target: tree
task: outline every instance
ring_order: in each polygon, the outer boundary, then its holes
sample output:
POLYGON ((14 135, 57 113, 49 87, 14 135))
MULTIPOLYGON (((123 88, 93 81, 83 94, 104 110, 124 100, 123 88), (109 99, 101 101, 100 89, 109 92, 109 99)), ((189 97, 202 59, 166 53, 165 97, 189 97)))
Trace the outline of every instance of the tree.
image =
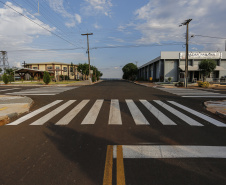
POLYGON ((78 72, 82 73, 81 74, 86 76, 87 77, 89 73, 89 65, 85 63, 83 64, 79 64, 77 68, 78 72))
POLYGON ((137 72, 138 74, 138 69, 136 65, 132 63, 130 63, 126 64, 122 69, 123 73, 123 79, 131 80, 135 80, 136 78, 137 72))
POLYGON ((51 79, 49 73, 45 71, 44 74, 43 78, 43 82, 47 85, 49 84, 51 79))
POLYGON ((216 61, 215 61, 211 59, 204 59, 206 60, 202 60, 199 64, 199 70, 200 68, 202 75, 203 73, 203 81, 205 81, 206 77, 209 76, 210 73, 213 72, 216 67, 216 61))
POLYGON ((5 72, 3 75, 3 82, 6 84, 8 84, 9 80, 8 76, 5 72))
POLYGON ((0 74, 2 72, 2 68, 0 68, 0 74))

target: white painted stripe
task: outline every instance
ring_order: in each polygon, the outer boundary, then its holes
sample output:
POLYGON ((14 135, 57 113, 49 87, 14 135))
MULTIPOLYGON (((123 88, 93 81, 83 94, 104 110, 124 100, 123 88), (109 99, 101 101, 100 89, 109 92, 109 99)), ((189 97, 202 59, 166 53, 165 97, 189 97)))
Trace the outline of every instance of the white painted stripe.
POLYGON ((81 102, 75 107, 67 114, 56 123, 56 125, 66 125, 70 123, 68 122, 72 122, 71 121, 84 107, 89 101, 90 100, 84 100, 81 102))
MULTIPOLYGON (((123 158, 226 158, 226 147, 224 146, 207 146, 179 145, 123 145, 123 158)), ((116 158, 115 154, 113 157, 116 158)))
POLYGON ((164 103, 158 100, 154 100, 154 102, 158 103, 158 104, 170 112, 178 117, 185 122, 192 126, 203 126, 202 124, 189 117, 175 109, 164 103))
MULTIPOLYGON (((21 95, 56 95, 56 93, 54 94, 18 94, 21 95)), ((5 94, 14 95, 18 95, 15 93, 7 93, 5 94)))
POLYGON ((125 100, 131 113, 134 120, 137 126, 138 125, 149 125, 149 123, 141 112, 133 101, 134 100, 128 99, 126 100, 125 100))
POLYGON ((42 112, 55 105, 63 101, 64 100, 57 100, 53 102, 40 108, 41 109, 38 109, 22 117, 11 123, 7 124, 8 125, 17 125, 29 119, 42 112))
POLYGON ((12 90, 19 89, 21 88, 11 88, 13 89, 8 89, 0 90, 0 92, 12 90))
POLYGON ((174 94, 182 96, 193 96, 191 95, 198 96, 196 95, 201 96, 211 96, 212 94, 212 96, 216 95, 216 96, 220 94, 218 93, 172 93, 174 94))
POLYGON ((94 124, 97 118, 101 108, 104 101, 105 100, 96 100, 96 101, 85 118, 84 119, 81 124, 83 125, 86 124, 94 124))
POLYGON ((110 109, 109 120, 108 124, 118 125, 122 125, 121 115, 120 110, 119 101, 116 99, 112 99, 111 102, 110 109))
POLYGON ((205 115, 194 110, 180 104, 173 101, 167 101, 170 103, 182 109, 187 111, 192 114, 205 120, 219 127, 226 127, 226 124, 223 123, 217 120, 205 115))
POLYGON ((176 123, 175 123, 170 119, 166 116, 160 111, 156 108, 150 103, 146 100, 140 100, 140 101, 153 115, 164 125, 176 125, 176 123))
POLYGON ((218 95, 214 96, 183 96, 181 97, 186 97, 189 98, 187 97, 198 98, 202 97, 211 98, 226 98, 226 96, 221 96, 218 95))
POLYGON ((47 114, 34 122, 29 125, 42 125, 49 120, 62 111, 76 101, 77 100, 69 100, 69 101, 65 103, 59 107, 47 114))

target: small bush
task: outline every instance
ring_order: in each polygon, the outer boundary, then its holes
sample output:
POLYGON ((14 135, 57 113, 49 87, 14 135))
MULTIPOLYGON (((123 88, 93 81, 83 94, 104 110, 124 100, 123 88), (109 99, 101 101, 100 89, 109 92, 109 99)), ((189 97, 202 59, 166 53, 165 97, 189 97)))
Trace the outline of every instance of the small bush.
POLYGON ((169 76, 168 81, 171 82, 172 78, 170 77, 169 76))
POLYGON ((96 80, 96 79, 93 75, 92 77, 92 82, 95 82, 96 80))
POLYGON ((9 83, 9 79, 7 74, 5 72, 3 75, 3 81, 6 85, 7 84, 9 83))
POLYGON ((182 82, 177 82, 179 83, 175 83, 175 86, 179 87, 183 87, 184 85, 184 83, 182 82))
POLYGON ((44 71, 43 81, 46 85, 50 83, 51 79, 49 73, 45 71, 45 73, 44 71))
POLYGON ((207 82, 199 82, 198 85, 199 87, 208 88, 210 84, 210 83, 206 81, 207 82))

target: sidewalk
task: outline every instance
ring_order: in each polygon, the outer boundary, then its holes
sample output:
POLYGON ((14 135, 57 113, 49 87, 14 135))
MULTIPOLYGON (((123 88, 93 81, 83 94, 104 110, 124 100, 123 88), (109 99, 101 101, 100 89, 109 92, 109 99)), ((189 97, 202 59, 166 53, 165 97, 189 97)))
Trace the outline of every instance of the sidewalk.
MULTIPOLYGON (((3 83, 0 84, 0 86, 12 86, 16 87, 23 86, 29 87, 27 86, 36 86, 34 87, 39 86, 39 87, 42 86, 40 87, 51 86, 81 86, 92 85, 96 83, 103 82, 100 80, 97 82, 92 83, 92 82, 88 80, 83 80, 85 81, 77 81, 74 83, 68 83, 68 85, 66 81, 64 85, 63 83, 61 84, 52 84, 44 85, 46 84, 41 84, 41 81, 40 84, 35 84, 31 82, 30 81, 30 85, 29 82, 20 83, 16 82, 10 83, 6 85, 3 83)), ((39 83, 38 81, 37 83, 39 83)))
MULTIPOLYGON (((223 100, 219 101, 208 101, 204 102, 204 104, 207 110, 211 112, 220 116, 221 117, 226 118, 226 100, 223 100)), ((155 84, 156 83, 145 82, 141 82, 135 81, 134 83, 138 85, 141 85, 147 87, 154 87, 171 88, 185 88, 183 87, 177 87, 171 84, 172 85, 166 85, 168 84, 163 85, 155 84)), ((208 89, 225 90, 226 90, 226 85, 211 85, 208 89)), ((188 89, 197 89, 204 90, 207 88, 204 88, 196 86, 188 86, 188 89)))
POLYGON ((9 123, 10 119, 11 119, 18 116, 19 115, 29 111, 30 108, 33 103, 33 101, 32 99, 28 97, 16 96, 12 96, 0 95, 0 126, 4 125, 8 123, 9 123))

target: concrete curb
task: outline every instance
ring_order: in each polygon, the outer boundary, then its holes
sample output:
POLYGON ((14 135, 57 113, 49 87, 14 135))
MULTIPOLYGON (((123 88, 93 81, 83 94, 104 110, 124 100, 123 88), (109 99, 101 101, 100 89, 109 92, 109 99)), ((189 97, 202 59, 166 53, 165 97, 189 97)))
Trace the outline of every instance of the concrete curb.
MULTIPOLYGON (((25 98, 21 98, 23 99, 19 101, 23 101, 19 103, 22 103, 27 104, 27 109, 23 111, 18 112, 20 113, 16 112, 13 112, 7 113, 4 115, 0 116, 0 126, 6 125, 7 124, 13 119, 14 119, 20 115, 26 113, 27 111, 28 113, 30 109, 34 102, 31 98, 27 97, 23 97, 25 98)), ((4 105, 12 105, 15 100, 10 100, 12 101, 7 101, 3 102, 5 101, 0 102, 0 105, 4 103, 4 105)))

